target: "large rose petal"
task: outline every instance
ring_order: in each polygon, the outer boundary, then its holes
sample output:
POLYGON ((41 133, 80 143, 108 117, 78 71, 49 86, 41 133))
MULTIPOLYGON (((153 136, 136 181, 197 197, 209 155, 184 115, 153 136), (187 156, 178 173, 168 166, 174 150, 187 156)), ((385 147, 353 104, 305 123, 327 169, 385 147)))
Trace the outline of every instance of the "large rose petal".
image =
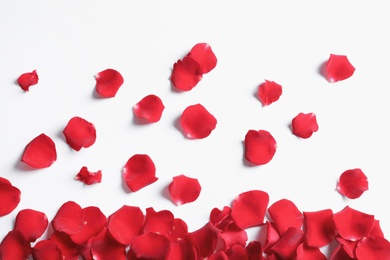
POLYGON ((32 249, 32 255, 34 260, 63 260, 63 256, 61 251, 58 247, 53 241, 49 240, 42 240, 38 242, 37 242, 33 248, 32 249))
POLYGON ((295 135, 301 138, 305 138, 306 139, 312 136, 313 133, 318 131, 319 128, 317 122, 316 115, 313 113, 299 113, 297 116, 292 119, 292 125, 291 123, 292 133, 295 135))
POLYGON ((255 165, 263 165, 268 163, 274 156, 276 152, 276 148, 277 146, 276 141, 272 135, 268 131, 264 130, 254 131, 256 130, 249 130, 246 135, 244 140, 245 150, 245 159, 251 163, 255 165))
POLYGON ((57 157, 56 149, 55 144, 52 139, 43 133, 36 137, 26 146, 22 156, 21 161, 36 169, 46 168, 52 165, 56 161, 57 157))
POLYGON ((196 104, 187 107, 183 112, 180 118, 180 123, 183 130, 185 136, 191 139, 202 139, 210 135, 211 132, 216 128, 217 120, 212 114, 207 111, 205 107, 200 104, 196 104))
POLYGON ((165 236, 172 230, 174 223, 174 216, 170 211, 166 210, 164 210, 157 212, 152 208, 147 208, 146 211, 145 219, 145 223, 143 229, 143 233, 159 233, 165 236))
POLYGON ((304 234, 302 230, 296 228, 290 227, 284 234, 280 239, 280 240, 273 245, 271 249, 274 253, 276 255, 281 259, 290 259, 295 253, 299 245, 303 242, 304 236, 304 234))
POLYGON ((339 81, 344 80, 352 76, 355 70, 354 66, 353 66, 345 55, 340 55, 330 54, 330 56, 326 64, 326 77, 328 81, 332 83, 335 82, 339 81))
POLYGON ((51 223, 55 231, 59 231, 63 232, 68 235, 73 235, 77 234, 81 231, 83 224, 82 225, 83 219, 83 212, 81 207, 76 203, 72 201, 68 201, 62 205, 53 219, 51 223))
POLYGON ((357 168, 356 169, 352 169, 344 171, 341 175, 338 182, 337 189, 339 193, 351 199, 355 199, 360 197, 363 193, 364 192, 368 190, 368 181, 366 176, 361 169, 357 168))
POLYGON ((209 72, 216 67, 217 63, 217 59, 211 48, 211 46, 207 43, 197 43, 191 50, 187 55, 187 57, 189 57, 195 60, 199 63, 202 73, 205 74, 209 72))
POLYGON ((83 166, 80 170, 78 174, 75 176, 75 180, 78 180, 83 182, 87 185, 96 184, 96 183, 100 183, 102 179, 102 174, 101 170, 99 170, 96 172, 89 171, 87 167, 83 166))
POLYGON ((23 260, 27 259, 31 252, 31 248, 30 243, 26 235, 24 235, 21 231, 17 230, 12 230, 5 236, 0 245, 0 259, 3 260, 23 260))
POLYGON ((356 250, 356 255, 357 259, 376 259, 389 260, 390 258, 390 242, 384 238, 380 237, 364 237, 358 244, 356 250))
POLYGON ((38 211, 30 209, 25 209, 20 211, 19 211, 16 217, 15 221, 14 230, 18 230, 25 234, 28 238, 30 242, 35 242, 38 238, 42 236, 48 226, 48 219, 45 213, 38 211))
POLYGON ((278 232, 281 237, 290 227, 301 228, 303 223, 303 215, 292 201, 286 199, 282 199, 272 204, 268 209, 270 216, 273 221, 278 232))
POLYGON ((107 69, 105 70, 100 72, 95 76, 96 82, 96 90, 102 97, 107 98, 115 97, 116 94, 119 89, 122 85, 124 81, 123 77, 122 76, 119 72, 113 69, 107 69))
POLYGON ((201 191, 201 187, 197 179, 188 177, 182 174, 177 176, 173 177, 173 180, 169 186, 169 193, 173 202, 177 205, 181 205, 195 201, 199 196, 201 191))
POLYGON ((303 212, 304 218, 304 223, 305 241, 307 245, 314 247, 321 247, 326 245, 330 243, 334 239, 335 235, 335 225, 333 219, 333 212, 329 209, 313 212, 303 212))
POLYGON ((17 81, 20 87, 25 91, 29 91, 29 87, 37 84, 39 79, 36 70, 32 70, 34 71, 28 73, 24 73, 21 75, 19 77, 17 81))
POLYGON ((220 230, 215 227, 214 225, 209 222, 201 228, 193 232, 189 233, 190 239, 192 240, 193 244, 197 251, 200 258, 206 258, 212 255, 216 248, 218 240, 220 234, 220 230))
POLYGON ((201 65, 194 59, 190 57, 186 56, 183 60, 178 60, 173 66, 172 73, 170 79, 174 87, 182 91, 188 91, 195 87, 202 78, 203 77, 201 65))
POLYGON ((164 260, 168 254, 170 242, 166 237, 160 234, 156 233, 146 233, 148 234, 143 234, 139 236, 134 239, 132 244, 128 253, 128 259, 147 259, 164 260))
POLYGON ((95 143, 96 139, 96 130, 94 125, 86 120, 80 117, 75 117, 71 118, 66 126, 63 131, 63 133, 69 146, 78 152, 82 147, 87 148, 91 146, 95 143))
POLYGON ((318 247, 310 247, 302 243, 297 247, 296 254, 296 260, 306 260, 310 259, 321 260, 327 260, 326 256, 322 253, 318 247))
POLYGON ((146 186, 151 184, 157 181, 159 179, 155 175, 156 171, 155 164, 149 156, 145 154, 135 154, 128 160, 123 169, 123 177, 125 181, 127 186, 129 187, 131 191, 135 192, 146 186))
POLYGON ((266 81, 260 85, 258 89, 258 96, 263 106, 267 106, 277 101, 280 97, 282 93, 282 86, 273 81, 264 80, 266 81))
POLYGON ((92 259, 95 260, 104 260, 109 259, 122 260, 126 260, 126 247, 123 245, 117 242, 111 238, 107 229, 103 228, 93 239, 90 251, 91 251, 92 259))
POLYGON ((21 197, 21 193, 19 189, 13 186, 12 185, 7 179, 0 177, 0 202, 1 200, 0 207, 0 217, 3 216, 7 215, 13 211, 18 205, 20 201, 21 197))
POLYGON ((163 111, 165 107, 162 101, 158 96, 154 95, 149 95, 147 96, 146 96, 137 103, 133 108, 134 114, 139 118, 144 119, 148 122, 155 123, 153 122, 158 122, 161 118, 163 111))

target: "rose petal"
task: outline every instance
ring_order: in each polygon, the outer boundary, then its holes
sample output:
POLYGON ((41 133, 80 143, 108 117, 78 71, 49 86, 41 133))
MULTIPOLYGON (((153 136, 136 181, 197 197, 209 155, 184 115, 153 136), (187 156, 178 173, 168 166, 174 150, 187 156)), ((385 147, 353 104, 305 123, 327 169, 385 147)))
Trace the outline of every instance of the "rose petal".
POLYGON ((209 222, 201 228, 193 232, 189 233, 190 238, 193 243, 194 246, 197 251, 200 258, 204 258, 208 257, 213 254, 216 248, 220 232, 214 225, 209 222))
POLYGON ((170 245, 169 251, 167 255, 166 259, 177 259, 196 260, 197 258, 197 253, 194 247, 191 243, 191 242, 186 239, 179 239, 181 240, 172 241, 170 245))
POLYGON ((201 187, 197 179, 188 177, 182 174, 177 176, 173 177, 173 180, 169 186, 169 193, 173 202, 177 205, 181 205, 195 201, 199 196, 201 191, 201 187))
POLYGON ((266 221, 265 226, 266 224, 266 237, 264 245, 264 252, 269 255, 270 255, 274 252, 271 249, 274 244, 279 241, 280 237, 280 236, 277 231, 274 223, 272 222, 266 221))
POLYGON ((171 241, 183 240, 184 239, 188 236, 188 228, 187 224, 181 219, 177 218, 173 220, 173 224, 171 229, 166 235, 167 238, 171 241))
POLYGON ((282 236, 290 227, 301 228, 303 223, 303 215, 292 201, 286 199, 282 199, 272 204, 268 209, 270 215, 280 236, 282 236))
POLYGON ((36 70, 32 70, 34 71, 28 73, 24 73, 21 75, 19 77, 17 81, 21 88, 25 91, 29 91, 29 87, 38 83, 39 78, 37 74, 36 70))
POLYGON ((384 238, 380 237, 364 237, 358 244, 356 250, 356 255, 357 259, 390 259, 390 242, 384 238))
POLYGON ((352 258, 346 253, 341 245, 339 245, 333 250, 329 259, 332 260, 352 260, 356 258, 352 258))
POLYGON ((38 242, 37 242, 33 248, 32 249, 32 255, 34 260, 63 260, 63 256, 61 251, 58 247, 53 241, 49 240, 42 240, 38 242))
POLYGON ((296 260, 305 260, 309 259, 322 260, 327 260, 326 256, 322 253, 318 247, 310 247, 302 243, 297 247, 296 254, 296 260))
POLYGON ((62 205, 53 219, 51 223, 55 231, 59 231, 63 232, 68 235, 73 235, 77 234, 81 231, 82 227, 83 217, 83 212, 81 207, 76 203, 72 201, 68 201, 62 205))
POLYGON ((115 97, 115 96, 117 92, 124 82, 124 80, 121 74, 117 71, 113 69, 107 69, 105 70, 100 72, 95 76, 96 82, 96 90, 102 97, 106 98, 115 97))
POLYGON ((291 124, 293 134, 301 138, 306 138, 304 139, 311 137, 314 132, 317 132, 319 128, 317 122, 316 115, 313 113, 299 113, 297 116, 292 119, 292 126, 291 124))
POLYGON ((187 55, 189 57, 195 60, 199 63, 202 73, 205 74, 209 72, 216 67, 217 63, 217 59, 211 48, 211 46, 207 43, 197 43, 191 50, 187 55))
POLYGON ((166 237, 160 234, 156 233, 146 233, 148 234, 143 234, 139 236, 134 239, 132 244, 128 253, 128 259, 157 259, 164 260, 168 254, 170 242, 166 237))
POLYGON ((248 259, 248 254, 243 245, 234 245, 226 251, 226 255, 227 255, 229 260, 237 260, 248 259))
POLYGON ((264 222, 264 218, 269 201, 269 195, 265 192, 258 190, 252 190, 240 194, 232 203, 232 209, 231 216, 239 228, 244 229, 255 226, 259 226, 264 222))
POLYGON ((70 119, 66 127, 64 128, 63 133, 66 139, 66 141, 73 150, 79 151, 82 147, 87 148, 91 146, 95 143, 96 139, 96 130, 94 125, 86 120, 77 116, 70 119))
POLYGON ((260 242, 258 241, 252 241, 248 243, 245 249, 246 249, 248 256, 248 260, 264 260, 265 258, 263 257, 262 246, 260 242))
POLYGON ((111 238, 107 229, 103 228, 93 239, 91 247, 91 251, 92 259, 97 260, 115 259, 116 260, 126 260, 126 247, 123 245, 117 242, 111 238))
POLYGON ((123 176, 127 186, 134 192, 135 192, 146 186, 152 184, 159 179, 155 176, 156 169, 154 163, 148 155, 144 154, 135 154, 128 160, 123 169, 123 176))
POLYGON ((260 85, 258 89, 258 96, 263 106, 267 106, 277 101, 280 97, 282 93, 282 86, 273 81, 264 80, 266 81, 260 85))
POLYGON ((350 258, 354 258, 356 257, 355 252, 357 245, 359 241, 353 241, 347 240, 339 236, 336 236, 336 239, 335 239, 342 247, 344 251, 350 258))
POLYGON ((380 226, 380 222, 379 220, 375 220, 374 223, 373 229, 370 231, 369 236, 374 237, 380 236, 378 237, 384 237, 384 234, 380 226))
POLYGON ((224 206, 222 210, 222 211, 217 208, 213 208, 211 212, 210 213, 210 222, 215 226, 222 231, 228 230, 227 229, 231 223, 234 223, 234 221, 231 216, 231 208, 227 206, 224 206))
POLYGON ((133 108, 134 114, 139 118, 144 119, 148 122, 158 122, 161 118, 163 111, 165 107, 162 101, 158 96, 154 95, 149 95, 147 96, 146 96, 137 103, 133 108))
POLYGON ((330 54, 330 56, 326 64, 326 77, 328 81, 332 83, 335 82, 339 81, 344 80, 352 76, 355 70, 354 66, 353 66, 345 55, 340 55, 330 54))
POLYGON ((68 260, 78 260, 79 253, 78 250, 78 245, 72 242, 72 241, 69 236, 65 233, 57 231, 56 231, 51 235, 50 240, 50 241, 54 242, 60 250, 62 254, 62 258, 68 260))
POLYGON ((284 234, 280 239, 280 240, 273 245, 271 249, 274 253, 277 256, 281 259, 288 259, 293 256, 297 249, 299 245, 303 242, 304 236, 304 234, 302 230, 296 228, 290 227, 284 234))
POLYGON ((277 146, 276 141, 272 135, 268 131, 264 130, 254 131, 256 130, 249 130, 246 135, 244 140, 245 150, 245 159, 251 163, 255 165, 263 165, 268 163, 273 157, 276 151, 277 146))
POLYGON ((337 189, 339 193, 351 199, 355 199, 360 197, 363 193, 363 192, 368 190, 368 181, 366 176, 361 169, 357 168, 356 169, 352 169, 344 171, 341 175, 338 182, 337 189))
POLYGON ((330 243, 334 239, 335 235, 335 225, 333 219, 333 212, 329 209, 313 212, 303 212, 304 218, 304 223, 305 241, 307 245, 314 247, 321 247, 326 245, 330 243))
POLYGON ((37 211, 30 209, 25 209, 20 211, 19 211, 16 217, 15 221, 14 230, 18 230, 25 234, 28 238, 30 242, 35 242, 38 238, 42 236, 48 226, 48 219, 44 212, 37 211))
POLYGON ((1 200, 0 207, 0 217, 3 216, 7 215, 13 211, 18 205, 20 201, 21 197, 21 193, 19 189, 13 186, 12 185, 7 179, 0 177, 0 202, 1 200))
POLYGON ((180 123, 183 130, 185 136, 191 139, 202 139, 210 135, 211 132, 216 128, 217 120, 212 114, 207 111, 205 107, 200 104, 196 104, 187 107, 183 112, 180 118, 180 123))
POLYGON ((211 255, 208 259, 209 260, 227 260, 229 259, 225 252, 222 250, 220 250, 216 252, 211 255))
POLYGON ((170 79, 174 87, 182 91, 188 91, 195 87, 202 78, 203 77, 201 65, 194 59, 190 57, 186 56, 182 60, 178 60, 173 66, 172 73, 170 79))
POLYGON ((100 183, 102 179, 102 174, 101 170, 99 170, 96 172, 89 171, 87 167, 83 166, 80 170, 78 174, 75 176, 75 180, 78 180, 83 182, 87 185, 96 184, 96 183, 100 183))
POLYGON ((248 235, 247 235, 246 231, 240 228, 233 222, 228 226, 228 228, 220 233, 220 237, 223 244, 222 249, 226 251, 230 248, 235 245, 240 245, 243 247, 245 246, 248 239, 248 235))
POLYGON ((157 212, 152 208, 147 208, 146 210, 145 221, 143 229, 143 233, 152 233, 152 232, 161 234, 165 236, 172 230, 174 222, 174 216, 170 211, 166 210, 164 210, 157 212))
POLYGON ((38 169, 42 168, 46 168, 52 165, 56 161, 57 157, 56 149, 55 144, 52 139, 43 133, 36 137, 26 146, 23 154, 21 160, 23 162, 34 168, 38 169))
POLYGON ((30 256, 31 250, 30 243, 26 235, 24 235, 21 231, 17 230, 12 230, 5 236, 0 245, 0 259, 5 260, 23 260, 28 259, 29 254, 30 256))

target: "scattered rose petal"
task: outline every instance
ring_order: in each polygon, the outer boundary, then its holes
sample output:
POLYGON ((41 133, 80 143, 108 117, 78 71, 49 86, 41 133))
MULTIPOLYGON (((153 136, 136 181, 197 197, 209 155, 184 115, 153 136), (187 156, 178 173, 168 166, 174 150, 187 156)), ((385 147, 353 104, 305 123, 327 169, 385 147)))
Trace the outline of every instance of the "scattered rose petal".
POLYGON ((345 55, 340 55, 330 54, 330 56, 326 64, 326 77, 328 81, 332 83, 335 82, 344 80, 352 76, 355 70, 354 66, 353 66, 345 55))
POLYGON ((382 260, 390 259, 390 242, 384 238, 380 237, 364 237, 358 244, 356 250, 356 255, 357 259, 384 259, 382 260))
POLYGON ((18 205, 20 201, 21 197, 21 193, 19 189, 13 186, 12 185, 7 179, 0 177, 0 202, 1 200, 0 207, 0 217, 3 216, 7 215, 13 211, 18 205))
POLYGON ((248 239, 248 237, 246 231, 240 228, 233 222, 227 227, 227 229, 221 232, 220 235, 221 240, 223 245, 222 244, 222 249, 226 251, 230 248, 235 245, 240 245, 244 247, 245 246, 248 239))
POLYGON ((233 246, 227 250, 226 251, 226 255, 227 255, 229 260, 237 260, 248 259, 248 254, 243 245, 237 245, 233 245, 233 246))
POLYGON ((271 249, 274 244, 279 241, 280 237, 280 236, 277 231, 274 223, 272 222, 266 221, 265 225, 266 227, 266 234, 264 246, 264 252, 269 255, 270 255, 274 252, 271 249))
POLYGON ((306 138, 304 139, 311 137, 313 133, 318 131, 319 128, 317 122, 316 115, 313 113, 306 113, 308 114, 303 113, 299 113, 296 117, 293 118, 292 123, 291 125, 293 134, 301 138, 306 138))
POLYGON ((68 235, 73 235, 77 234, 81 231, 82 227, 83 217, 83 212, 81 207, 76 203, 72 201, 68 201, 62 205, 53 219, 51 223, 55 231, 59 231, 63 232, 68 235))
POLYGON ((195 87, 202 78, 203 77, 202 70, 199 63, 194 59, 190 57, 186 56, 182 60, 178 60, 173 66, 172 73, 170 79, 174 87, 182 91, 188 91, 195 87))
POLYGON ((195 60, 199 63, 202 73, 205 74, 209 72, 216 67, 217 63, 217 59, 215 55, 212 50, 210 45, 206 43, 198 43, 192 48, 190 52, 187 56, 195 60))
POLYGON ((73 150, 79 151, 82 147, 87 148, 91 146, 95 143, 96 139, 96 130, 94 125, 86 120, 77 116, 70 119, 66 127, 64 128, 63 133, 66 139, 66 141, 73 150))
POLYGON ((55 144, 52 139, 43 133, 36 137, 26 146, 22 156, 21 161, 36 169, 46 168, 52 165, 56 161, 57 157, 56 149, 55 144))
POLYGON ((165 108, 162 101, 158 96, 154 95, 149 95, 140 100, 133 108, 134 114, 139 118, 144 119, 149 122, 153 123, 154 122, 158 122, 161 118, 164 108, 165 108))
POLYGON ((304 234, 302 230, 295 228, 291 227, 285 232, 283 236, 281 236, 280 240, 273 245, 271 249, 278 258, 283 259, 289 259, 293 256, 297 249, 299 245, 303 242, 304 236, 304 234))
POLYGON ((304 218, 304 224, 305 240, 306 244, 312 247, 321 247, 326 245, 330 243, 334 239, 335 235, 335 227, 333 219, 333 212, 329 209, 313 212, 303 212, 304 218))
POLYGON ((132 244, 128 253, 128 259, 151 259, 162 260, 166 259, 168 252, 170 243, 168 239, 164 236, 160 234, 156 233, 146 233, 148 234, 143 234, 137 237, 133 240, 132 244))
POLYGON ((72 241, 68 235, 62 232, 56 231, 55 232, 51 234, 50 239, 53 243, 55 243, 60 250, 62 254, 63 259, 70 260, 78 260, 79 253, 78 250, 78 245, 72 242, 72 241))
POLYGON ((249 130, 246 135, 244 140, 245 150, 245 159, 255 165, 263 165, 268 163, 273 157, 276 151, 277 146, 276 141, 272 135, 268 131, 264 130, 254 131, 256 130, 249 130))
POLYGON ((173 224, 171 229, 166 235, 167 238, 171 241, 173 241, 182 240, 186 238, 188 234, 188 226, 182 219, 176 218, 173 220, 173 224))
POLYGON ((200 258, 206 258, 213 254, 216 248, 220 232, 221 231, 214 226, 214 225, 209 222, 201 228, 193 232, 189 233, 190 239, 191 239, 194 246, 197 251, 200 258))
POLYGON ((26 235, 24 235, 21 231, 17 230, 12 230, 5 236, 0 245, 0 259, 5 260, 23 260, 27 259, 31 252, 31 248, 30 243, 26 235))
POLYGON ((208 258, 206 259, 211 260, 229 260, 228 256, 226 254, 223 250, 220 250, 214 253, 208 258))
POLYGON ((263 106, 267 106, 277 101, 280 97, 282 93, 282 86, 273 81, 264 80, 266 81, 260 85, 258 89, 258 96, 263 106))
POLYGON ((164 210, 157 212, 152 208, 147 208, 146 211, 145 219, 145 223, 143 229, 143 233, 157 233, 161 234, 165 236, 172 230, 174 222, 174 216, 170 211, 166 210, 164 210))
POLYGON ((118 242, 111 238, 107 229, 103 228, 93 239, 90 251, 91 251, 92 259, 95 260, 104 260, 109 259, 122 260, 126 260, 126 247, 118 242))
POLYGON ((322 253, 318 247, 310 247, 302 243, 297 247, 296 254, 296 260, 306 260, 310 259, 321 260, 327 260, 326 256, 322 253))
POLYGON ((168 253, 166 259, 178 259, 194 260, 198 259, 197 256, 197 252, 191 242, 186 239, 178 239, 180 240, 173 241, 171 242, 168 253))
POLYGON ((144 154, 135 154, 128 160, 123 169, 123 176, 127 186, 131 189, 131 191, 135 192, 146 186, 152 184, 159 179, 155 176, 156 170, 154 163, 148 155, 144 154))
POLYGON ((185 136, 191 139, 202 139, 210 135, 210 134, 216 127, 217 121, 215 117, 207 111, 205 107, 200 104, 196 104, 187 107, 183 112, 180 118, 180 123, 184 132, 185 136))
POLYGON ((78 180, 83 182, 87 185, 96 184, 96 183, 100 183, 102 179, 102 174, 101 170, 99 170, 96 172, 89 171, 87 167, 83 166, 80 170, 78 174, 75 176, 75 180, 78 180))
POLYGON ((113 69, 107 69, 105 70, 100 72, 95 76, 96 82, 96 90, 102 97, 107 98, 115 97, 116 94, 119 89, 122 85, 124 81, 123 77, 122 76, 119 72, 113 69))
POLYGON ((247 252, 248 256, 248 260, 264 260, 265 258, 263 257, 262 246, 260 242, 258 241, 250 241, 245 248, 247 252))
POLYGON ((342 237, 338 235, 337 235, 335 239, 342 247, 344 251, 350 258, 354 258, 356 257, 355 253, 357 245, 359 241, 360 240, 353 241, 345 239, 342 237))
POLYGON ((366 176, 361 169, 355 168, 357 169, 352 169, 344 171, 341 175, 338 182, 337 189, 339 193, 351 199, 355 199, 360 197, 363 193, 363 192, 368 190, 368 181, 366 176))
POLYGON ((32 249, 32 255, 34 260, 63 260, 63 256, 61 251, 58 247, 53 241, 49 240, 42 240, 38 242, 37 242, 33 248, 32 249))
POLYGON ((181 205, 195 201, 199 196, 201 191, 201 187, 197 179, 188 177, 182 174, 177 176, 173 177, 173 180, 169 186, 169 193, 173 202, 177 205, 181 205))
POLYGON ((35 242, 38 238, 42 236, 48 226, 48 219, 46 215, 42 212, 30 209, 25 209, 20 211, 19 211, 16 217, 15 221, 14 230, 18 230, 25 234, 28 238, 30 242, 35 242))
POLYGON ((286 199, 282 199, 272 204, 268 209, 270 216, 273 221, 278 232, 281 237, 290 227, 301 228, 303 223, 303 215, 292 201, 286 199))
POLYGON ((20 87, 25 91, 29 91, 29 87, 38 83, 39 78, 37 74, 36 70, 32 70, 34 71, 28 73, 24 73, 21 75, 19 77, 17 81, 20 87))

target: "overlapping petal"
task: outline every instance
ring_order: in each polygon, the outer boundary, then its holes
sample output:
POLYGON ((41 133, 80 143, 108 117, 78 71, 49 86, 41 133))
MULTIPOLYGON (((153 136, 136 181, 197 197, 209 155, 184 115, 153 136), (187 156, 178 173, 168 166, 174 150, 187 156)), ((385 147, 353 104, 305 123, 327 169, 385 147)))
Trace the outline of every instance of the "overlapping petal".
POLYGON ((281 237, 290 227, 294 227, 300 229, 303 224, 303 215, 292 201, 285 199, 281 199, 271 205, 268 209, 269 214, 274 223, 277 230, 281 237))
POLYGON ((18 83, 21 88, 25 91, 29 91, 29 87, 37 84, 39 80, 39 78, 36 70, 31 71, 33 72, 24 73, 19 76, 17 80, 18 83))
POLYGON ((80 170, 78 174, 75 176, 75 180, 77 180, 81 181, 87 185, 96 184, 96 183, 100 183, 102 179, 102 172, 103 171, 99 170, 96 172, 89 171, 87 167, 83 166, 80 170))

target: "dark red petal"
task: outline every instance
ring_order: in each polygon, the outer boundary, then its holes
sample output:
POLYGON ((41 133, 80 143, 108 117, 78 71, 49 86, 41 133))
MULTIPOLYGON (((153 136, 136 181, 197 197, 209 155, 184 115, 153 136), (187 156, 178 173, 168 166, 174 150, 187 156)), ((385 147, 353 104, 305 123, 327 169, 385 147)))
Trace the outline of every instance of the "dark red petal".
POLYGON ((189 233, 190 239, 192 240, 193 244, 197 251, 200 258, 203 258, 208 257, 213 254, 216 248, 220 232, 214 225, 209 222, 201 228, 193 232, 189 233))
POLYGON ((0 217, 3 216, 7 215, 13 211, 18 205, 20 201, 21 197, 21 193, 19 189, 13 186, 12 185, 8 180, 0 177, 0 202, 1 200, 0 207, 0 217))
POLYGON ((181 240, 172 241, 170 245, 169 251, 167 255, 166 259, 175 259, 179 260, 181 259, 192 260, 196 260, 197 258, 197 253, 193 245, 186 239, 179 239, 181 240))
POLYGON ((234 222, 231 216, 231 208, 227 206, 223 206, 225 207, 222 210, 222 211, 217 208, 213 208, 211 212, 210 213, 210 222, 222 231, 226 231, 230 224, 234 222))
POLYGON ((91 251, 92 259, 97 260, 105 260, 109 259, 122 260, 126 260, 126 248, 123 244, 118 243, 110 237, 107 229, 103 228, 93 239, 91 247, 91 251))
POLYGON ((240 245, 244 247, 245 246, 248 239, 248 237, 246 231, 240 228, 233 222, 232 222, 225 231, 224 231, 220 233, 220 237, 223 243, 223 247, 222 247, 225 251, 235 245, 240 245))
POLYGON ((69 146, 78 152, 82 147, 87 148, 91 146, 95 143, 96 139, 96 130, 94 125, 86 120, 77 116, 70 119, 66 127, 64 128, 63 133, 69 146))
POLYGON ((96 183, 100 183, 102 179, 102 174, 101 170, 99 170, 96 172, 89 171, 87 167, 83 166, 75 177, 75 179, 83 182, 87 185, 95 184, 96 183))
POLYGON ((195 87, 202 78, 202 69, 199 63, 194 59, 190 57, 186 56, 183 60, 178 60, 173 66, 172 73, 170 79, 174 87, 182 91, 188 91, 195 87))
POLYGON ((135 237, 140 236, 144 223, 144 217, 143 213, 139 207, 136 207, 124 205, 119 209, 108 217, 107 229, 110 235, 118 242, 124 245, 130 245, 135 237))
POLYGON ((183 130, 185 136, 191 139, 202 139, 210 135, 211 132, 216 128, 217 120, 212 114, 207 111, 205 107, 200 104, 196 104, 187 107, 183 112, 180 118, 180 123, 183 130))
POLYGON ((63 232, 68 235, 74 235, 80 232, 82 228, 83 216, 83 212, 81 207, 76 203, 72 201, 68 201, 62 205, 55 216, 51 222, 54 230, 63 232))
POLYGON ((220 250, 214 253, 208 258, 206 259, 211 260, 229 260, 228 256, 226 254, 223 250, 220 250))
POLYGON ((334 239, 335 235, 335 225, 333 219, 333 212, 329 209, 313 212, 303 212, 304 216, 304 221, 305 241, 307 245, 314 247, 321 247, 326 245, 330 243, 334 239))
POLYGON ((341 245, 339 245, 333 250, 329 259, 332 260, 351 260, 356 259, 351 257, 346 253, 341 245))
POLYGON ((188 177, 184 175, 179 175, 174 177, 173 176, 173 180, 169 186, 169 193, 173 202, 177 205, 181 205, 195 201, 199 196, 201 191, 201 187, 197 179, 188 177))
POLYGON ((117 71, 113 69, 107 69, 105 70, 100 72, 95 76, 96 82, 96 90, 102 97, 107 98, 114 97, 119 89, 122 85, 124 81, 124 80, 121 74, 117 71))
POLYGON ((318 247, 310 247, 302 243, 297 247, 296 254, 296 260, 311 260, 309 259, 318 260, 327 260, 326 256, 322 253, 318 247))
POLYGON ((39 78, 35 69, 31 72, 22 74, 23 75, 20 75, 17 81, 21 88, 25 91, 29 91, 29 87, 38 83, 39 78))
POLYGON ((246 249, 248 256, 248 260, 264 260, 265 258, 263 257, 262 246, 260 242, 258 241, 252 241, 248 243, 245 249, 246 249))
POLYGON ((355 252, 357 245, 359 241, 360 240, 354 241, 347 240, 339 236, 336 236, 336 239, 335 239, 342 247, 344 251, 350 258, 354 258, 356 257, 355 252))
POLYGON ((226 255, 227 255, 229 260, 239 260, 248 259, 248 254, 243 245, 234 245, 226 251, 226 255))
POLYGON ((232 203, 232 210, 231 215, 237 226, 243 229, 255 226, 259 226, 264 222, 264 218, 269 201, 269 195, 265 192, 258 190, 252 190, 240 194, 232 203))
POLYGON ((30 242, 35 242, 38 238, 42 236, 48 226, 48 219, 46 215, 42 212, 29 209, 25 209, 20 211, 19 211, 16 217, 14 228, 14 230, 18 230, 25 234, 28 238, 30 242))
POLYGON ((123 169, 123 176, 127 186, 134 192, 135 192, 146 186, 152 184, 159 179, 155 176, 156 170, 154 163, 148 155, 144 154, 135 154, 128 160, 123 169))
POLYGON ((42 240, 38 242, 37 242, 33 248, 32 249, 32 255, 34 260, 63 260, 63 256, 61 251, 58 247, 53 241, 49 240, 42 240))
POLYGON ((271 249, 274 253, 276 255, 281 259, 289 259, 293 256, 297 249, 299 245, 303 242, 304 236, 304 234, 302 230, 295 228, 292 227, 287 230, 277 243, 273 245, 271 249))
POLYGON ((202 73, 205 74, 209 72, 213 69, 214 69, 217 64, 217 59, 211 48, 209 44, 205 43, 197 43, 191 50, 187 55, 189 57, 195 60, 199 63, 202 73))
POLYGON ((272 254, 272 250, 271 249, 274 244, 279 241, 280 237, 280 236, 277 231, 274 223, 268 221, 267 220, 265 224, 266 226, 266 236, 264 246, 264 251, 265 253, 270 255, 272 254))
POLYGON ((282 93, 282 86, 273 81, 264 80, 266 81, 260 85, 258 89, 258 96, 263 106, 267 106, 277 101, 280 97, 282 93))
POLYGON ((139 236, 134 239, 132 244, 128 253, 128 259, 147 259, 164 260, 168 254, 170 242, 166 237, 160 234, 156 233, 146 233, 148 234, 143 234, 139 236))
POLYGON ((68 235, 62 232, 56 231, 51 235, 50 240, 54 243, 55 243, 60 250, 62 254, 63 259, 70 260, 78 260, 79 253, 78 250, 78 245, 72 242, 72 241, 68 235))
POLYGON ((339 235, 345 239, 353 241, 359 240, 364 237, 368 236, 369 233, 372 229, 374 225, 375 220, 373 215, 370 215, 356 210, 347 206, 339 212, 334 214, 334 222, 339 235))
POLYGON ((317 122, 316 115, 313 113, 306 113, 308 114, 303 113, 299 113, 297 116, 292 119, 292 126, 291 124, 293 134, 301 138, 306 138, 304 139, 311 137, 313 133, 318 131, 319 128, 317 122))
POLYGON ((174 216, 170 211, 166 210, 164 210, 157 212, 152 208, 147 208, 146 210, 145 221, 143 229, 143 233, 159 233, 163 235, 165 235, 172 230, 174 222, 174 216))
POLYGON ((154 95, 150 95, 146 96, 133 107, 134 114, 139 118, 144 119, 149 122, 158 122, 161 118, 163 111, 165 107, 162 101, 158 96, 154 95))
POLYGON ((286 199, 282 199, 272 204, 268 209, 270 215, 280 236, 282 236, 290 227, 301 228, 303 223, 303 215, 292 201, 286 199))
POLYGON ((341 175, 338 182, 337 189, 339 193, 351 199, 355 199, 360 197, 363 193, 363 192, 368 190, 368 181, 366 176, 361 169, 357 168, 356 169, 352 169, 344 171, 341 175))
POLYGON ((5 236, 0 245, 0 259, 3 260, 23 260, 28 259, 29 254, 30 256, 31 250, 30 243, 26 235, 24 235, 21 231, 17 230, 12 230, 5 236))
POLYGON ((345 55, 340 55, 330 54, 330 56, 326 64, 326 77, 328 81, 332 83, 335 82, 339 81, 344 80, 352 76, 355 70, 354 66, 353 66, 345 55))
POLYGON ((33 139, 25 148, 24 152, 22 156, 21 161, 36 169, 45 168, 50 166, 56 161, 57 157, 56 149, 55 144, 51 138, 43 133, 33 139))
POLYGON ((390 242, 384 238, 380 237, 364 237, 358 244, 356 250, 356 255, 357 259, 390 259, 390 242))
POLYGON ((264 130, 254 131, 256 130, 249 130, 246 135, 244 140, 245 150, 245 159, 251 163, 255 165, 263 165, 268 163, 273 157, 276 151, 277 146, 276 141, 272 135, 268 131, 264 130))

